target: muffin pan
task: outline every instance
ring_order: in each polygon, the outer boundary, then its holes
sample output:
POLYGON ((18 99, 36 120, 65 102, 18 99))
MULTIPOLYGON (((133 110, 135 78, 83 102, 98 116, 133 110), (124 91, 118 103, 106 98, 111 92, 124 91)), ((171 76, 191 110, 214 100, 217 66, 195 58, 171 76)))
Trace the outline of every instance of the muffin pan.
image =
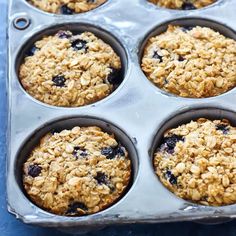
POLYGON ((153 153, 157 146, 163 133, 167 129, 200 117, 214 119, 228 119, 234 126, 236 118, 236 108, 234 102, 236 98, 236 92, 235 88, 219 96, 201 99, 183 98, 169 94, 154 86, 145 76, 140 67, 140 61, 145 43, 149 37, 164 31, 168 23, 178 24, 187 26, 198 25, 212 27, 228 37, 236 39, 235 29, 235 14, 236 2, 232 0, 221 0, 211 6, 199 10, 189 11, 170 10, 156 7, 144 0, 112 0, 100 7, 89 12, 70 16, 45 13, 33 7, 23 0, 11 0, 9 11, 9 69, 8 92, 9 102, 8 135, 7 194, 9 211, 26 223, 52 227, 87 229, 94 229, 111 224, 144 223, 221 219, 228 220, 236 217, 236 204, 222 207, 215 207, 203 206, 186 201, 177 197, 165 188, 154 173, 153 164, 153 153), (44 134, 55 128, 63 129, 75 125, 97 125, 109 132, 114 132, 128 150, 132 161, 133 171, 133 180, 126 194, 115 204, 101 212, 91 215, 79 217, 68 217, 51 214, 39 208, 30 201, 25 194, 22 187, 22 164, 30 151, 44 134), (123 81, 117 89, 106 98, 93 104, 77 108, 67 108, 51 106, 37 101, 25 92, 18 79, 18 69, 25 51, 40 37, 58 31, 58 29, 67 29, 78 32, 86 30, 94 32, 106 42, 110 44, 121 57, 123 66, 123 81), (26 27, 20 28, 16 26, 17 18, 27 23, 26 27))

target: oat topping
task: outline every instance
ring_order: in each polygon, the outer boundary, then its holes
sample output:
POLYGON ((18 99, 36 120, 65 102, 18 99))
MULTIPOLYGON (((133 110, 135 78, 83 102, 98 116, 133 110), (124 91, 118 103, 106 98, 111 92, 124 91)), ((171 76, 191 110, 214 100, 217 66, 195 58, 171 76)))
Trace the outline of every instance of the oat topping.
POLYGON ((165 132, 164 137, 159 147, 154 154, 154 168, 162 183, 171 191, 181 198, 205 205, 216 206, 227 205, 236 203, 236 127, 231 126, 228 120, 215 120, 213 121, 202 118, 191 122, 165 132))
POLYGON ((126 189, 130 181, 131 175, 131 162, 127 150, 116 140, 114 136, 104 132, 99 127, 75 127, 70 130, 64 130, 60 132, 50 133, 41 139, 40 143, 32 152, 24 164, 23 169, 23 185, 28 195, 33 202, 40 207, 48 211, 59 215, 72 216, 88 215, 103 210, 112 204, 120 198, 126 189))
POLYGON ((208 6, 209 5, 214 3, 218 0, 149 0, 149 2, 150 2, 161 7, 169 8, 172 9, 189 10, 193 10, 208 6))
POLYGON ((92 10, 105 3, 107 1, 105 0, 28 0, 29 3, 42 10, 51 13, 63 14, 68 15, 86 12, 92 10))
POLYGON ((183 97, 200 98, 215 96, 219 95, 228 91, 236 86, 236 41, 232 39, 227 38, 219 33, 209 28, 197 26, 195 27, 184 27, 169 25, 167 31, 157 36, 150 38, 146 46, 142 60, 142 69, 150 81, 151 81, 158 87, 166 91, 183 97))
POLYGON ((26 56, 19 70, 19 78, 25 90, 33 97, 43 102, 51 105, 69 107, 77 107, 93 103, 102 99, 109 95, 122 81, 121 66, 121 62, 119 57, 110 46, 97 37, 93 33, 85 32, 80 34, 74 35, 69 31, 59 31, 55 36, 46 36, 42 39, 38 41, 26 52, 26 56))

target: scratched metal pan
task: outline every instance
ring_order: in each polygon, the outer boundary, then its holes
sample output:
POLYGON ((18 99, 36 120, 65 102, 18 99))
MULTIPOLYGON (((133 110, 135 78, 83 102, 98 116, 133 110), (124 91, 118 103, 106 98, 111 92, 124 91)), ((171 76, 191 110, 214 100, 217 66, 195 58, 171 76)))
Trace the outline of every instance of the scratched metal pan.
POLYGON ((33 7, 23 0, 11 0, 9 8, 9 59, 8 88, 9 105, 8 128, 7 183, 8 211, 26 223, 44 226, 57 227, 63 227, 67 229, 84 228, 93 229, 112 224, 171 222, 179 221, 232 219, 236 217, 236 205, 217 207, 203 206, 186 201, 175 196, 162 185, 153 170, 153 153, 159 142, 162 134, 167 129, 200 117, 207 117, 213 119, 227 118, 236 126, 236 88, 216 97, 201 99, 182 98, 162 91, 149 82, 140 68, 140 59, 142 55, 144 46, 148 38, 164 31, 169 23, 178 24, 183 26, 198 25, 210 27, 235 40, 236 0, 221 0, 210 6, 199 10, 183 11, 163 9, 155 6, 144 0, 112 0, 93 11, 70 16, 66 16, 46 13, 33 7), (97 125, 109 132, 113 132, 128 149, 131 157, 133 170, 133 180, 126 193, 119 201, 105 210, 92 215, 80 217, 67 217, 54 215, 39 208, 29 200, 23 190, 21 176, 22 164, 30 151, 44 134, 54 128, 67 128, 76 125, 93 125, 97 125), (24 54, 29 47, 40 37, 53 33, 63 28, 78 32, 89 29, 113 47, 122 59, 123 73, 123 82, 110 96, 96 103, 78 108, 67 108, 50 106, 37 101, 25 92, 18 79, 18 70, 24 54))

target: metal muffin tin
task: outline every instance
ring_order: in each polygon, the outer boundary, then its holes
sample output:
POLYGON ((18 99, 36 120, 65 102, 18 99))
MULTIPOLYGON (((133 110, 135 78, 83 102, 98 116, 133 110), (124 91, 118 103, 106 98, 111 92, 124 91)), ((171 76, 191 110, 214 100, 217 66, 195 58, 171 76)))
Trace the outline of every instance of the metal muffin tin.
POLYGON ((90 12, 68 16, 51 14, 40 11, 23 0, 11 0, 9 10, 9 68, 8 93, 9 99, 7 187, 8 210, 24 222, 43 226, 71 228, 77 227, 82 228, 87 227, 91 229, 112 224, 141 223, 147 223, 212 219, 232 219, 236 217, 236 205, 217 207, 203 206, 186 201, 177 197, 165 188, 154 173, 153 166, 153 153, 158 144, 161 136, 165 130, 199 117, 207 117, 213 119, 227 118, 236 126, 236 89, 216 97, 200 99, 181 98, 167 93, 156 87, 146 78, 140 67, 140 60, 145 42, 149 37, 164 31, 168 23, 172 22, 182 25, 201 25, 208 26, 217 30, 229 37, 236 39, 235 15, 236 5, 236 0, 221 0, 210 6, 199 10, 185 11, 164 9, 155 6, 145 0, 111 0, 107 3, 90 12), (22 164, 27 155, 43 134, 54 128, 67 128, 76 125, 97 125, 110 132, 114 132, 117 137, 128 148, 132 160, 133 172, 133 180, 126 194, 116 203, 103 211, 92 215, 80 217, 66 217, 54 215, 39 208, 28 199, 22 188, 21 174, 22 164), (122 58, 124 80, 120 86, 108 97, 94 104, 77 108, 66 108, 51 106, 37 101, 25 92, 18 79, 18 69, 24 53, 33 43, 43 35, 55 32, 60 28, 72 29, 73 31, 90 30, 110 44, 122 58), (28 24, 27 26, 18 24, 22 20, 28 24))

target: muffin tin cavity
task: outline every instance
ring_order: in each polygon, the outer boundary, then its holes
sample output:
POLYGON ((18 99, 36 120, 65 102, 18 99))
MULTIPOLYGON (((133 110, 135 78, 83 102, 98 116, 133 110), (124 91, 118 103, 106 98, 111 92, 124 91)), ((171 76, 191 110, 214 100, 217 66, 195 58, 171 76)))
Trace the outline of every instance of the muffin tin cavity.
POLYGON ((26 0, 26 2, 27 2, 33 6, 45 12, 57 14, 67 15, 71 15, 90 11, 99 7, 107 2, 107 0, 61 0, 57 1, 53 0, 39 0, 41 1, 35 0, 26 0))
POLYGON ((219 2, 221 0, 149 0, 147 1, 159 7, 178 10, 183 10, 187 11, 191 10, 195 10, 207 7, 208 6, 210 6, 219 2))
POLYGON ((26 92, 36 99, 49 105, 64 107, 78 107, 91 104, 101 100, 110 95, 113 91, 117 89, 124 79, 127 68, 127 59, 126 52, 117 39, 102 29, 96 27, 91 25, 79 23, 81 24, 76 24, 60 25, 40 32, 33 36, 22 48, 17 58, 19 59, 16 64, 16 68, 19 80, 26 92))
POLYGON ((140 62, 142 70, 150 81, 163 90, 178 96, 189 98, 206 98, 220 95, 232 89, 236 86, 236 78, 235 74, 236 66, 235 58, 236 54, 236 49, 235 32, 225 26, 213 21, 196 18, 195 19, 188 18, 184 19, 179 19, 165 23, 159 26, 150 33, 141 45, 140 56, 140 62))
POLYGON ((105 121, 90 117, 72 117, 74 118, 61 119, 45 125, 29 137, 23 145, 15 164, 15 173, 16 179, 22 191, 37 206, 51 213, 66 216, 80 216, 92 214, 99 212, 109 207, 118 201, 128 190, 131 186, 137 173, 138 161, 136 151, 131 140, 125 133, 115 126, 105 121))
POLYGON ((160 181, 171 191, 178 196, 186 200, 194 202, 198 204, 210 206, 222 206, 236 203, 236 190, 235 167, 236 159, 235 155, 236 149, 236 124, 235 120, 236 114, 229 111, 213 108, 207 109, 199 109, 187 111, 176 115, 165 123, 158 132, 153 144, 152 151, 154 170, 158 176, 160 181))

